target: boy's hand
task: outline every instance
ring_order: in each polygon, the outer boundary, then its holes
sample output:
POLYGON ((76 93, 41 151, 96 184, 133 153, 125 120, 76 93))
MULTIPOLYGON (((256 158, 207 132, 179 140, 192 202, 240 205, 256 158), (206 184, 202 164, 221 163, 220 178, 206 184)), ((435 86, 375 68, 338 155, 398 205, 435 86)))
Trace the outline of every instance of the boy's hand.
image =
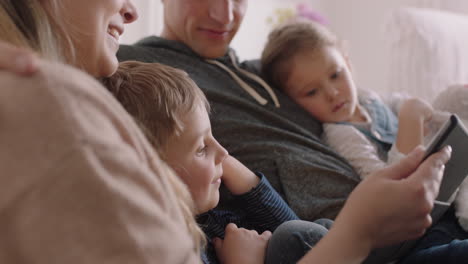
POLYGON ((227 189, 235 195, 240 195, 245 193, 249 191, 253 188, 257 186, 260 180, 253 172, 235 158, 229 155, 223 162, 223 173, 222 180, 227 189))
POLYGON ((249 264, 264 263, 266 247, 271 236, 271 232, 267 231, 263 232, 260 236, 256 231, 242 228, 238 228, 235 224, 231 223, 226 226, 224 240, 217 238, 213 240, 217 256, 223 264, 239 264, 237 263, 249 264))
POLYGON ((18 48, 6 42, 0 41, 0 70, 9 71, 18 74, 24 75, 28 75, 32 74, 36 72, 38 67, 38 61, 36 56, 32 52, 22 48, 18 48))

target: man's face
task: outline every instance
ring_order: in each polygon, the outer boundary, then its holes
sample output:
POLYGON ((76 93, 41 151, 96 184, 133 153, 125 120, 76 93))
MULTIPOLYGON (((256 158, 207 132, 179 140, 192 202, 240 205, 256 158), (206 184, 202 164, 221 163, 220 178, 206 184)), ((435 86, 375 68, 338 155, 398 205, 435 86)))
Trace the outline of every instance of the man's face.
POLYGON ((162 0, 164 4, 164 26, 162 36, 167 39, 179 41, 185 44, 202 57, 207 58, 215 58, 223 56, 226 52, 231 41, 239 29, 247 8, 247 0, 162 0))

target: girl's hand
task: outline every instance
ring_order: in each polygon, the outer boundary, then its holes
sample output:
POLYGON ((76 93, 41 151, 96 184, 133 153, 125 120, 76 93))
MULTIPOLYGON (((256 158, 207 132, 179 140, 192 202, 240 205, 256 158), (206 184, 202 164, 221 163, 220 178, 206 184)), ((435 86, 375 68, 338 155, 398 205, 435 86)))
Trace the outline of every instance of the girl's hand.
POLYGON ((405 101, 403 103, 400 110, 401 116, 410 119, 413 121, 427 122, 431 119, 433 114, 433 110, 432 106, 425 101, 418 98, 413 98, 405 101))
POLYGON ((36 72, 38 67, 38 60, 36 56, 32 52, 25 49, 19 48, 12 45, 6 42, 0 41, 0 70, 9 71, 18 74, 24 75, 28 75, 32 74, 36 72))
POLYGON ((235 224, 231 223, 226 226, 224 240, 216 238, 213 241, 218 259, 224 264, 236 264, 240 263, 247 264, 251 264, 264 263, 266 247, 272 233, 268 231, 263 232, 260 236, 256 231, 242 228, 238 228, 235 224))
POLYGON ((433 108, 423 100, 417 99, 408 99, 401 106, 398 118, 399 120, 397 137, 395 143, 398 150, 403 154, 407 154, 413 150, 417 146, 423 144, 426 131, 427 123, 432 119, 433 113, 433 108))

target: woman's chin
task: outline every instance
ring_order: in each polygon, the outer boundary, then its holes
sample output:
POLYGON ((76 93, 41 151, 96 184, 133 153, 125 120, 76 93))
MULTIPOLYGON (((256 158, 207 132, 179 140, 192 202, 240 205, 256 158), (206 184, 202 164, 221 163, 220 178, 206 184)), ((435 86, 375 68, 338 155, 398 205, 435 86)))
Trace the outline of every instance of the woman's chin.
POLYGON ((100 65, 98 65, 98 66, 95 77, 109 77, 115 73, 117 71, 119 63, 116 57, 114 55, 114 57, 107 61, 107 62, 100 65))

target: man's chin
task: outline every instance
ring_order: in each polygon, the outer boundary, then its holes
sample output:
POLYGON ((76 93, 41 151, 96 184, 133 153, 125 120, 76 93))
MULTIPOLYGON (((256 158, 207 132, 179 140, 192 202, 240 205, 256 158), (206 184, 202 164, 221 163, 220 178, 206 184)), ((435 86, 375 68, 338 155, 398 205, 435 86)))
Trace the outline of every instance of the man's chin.
POLYGON ((208 49, 204 48, 199 50, 200 51, 196 51, 200 56, 206 59, 215 59, 221 57, 222 57, 227 53, 228 47, 224 47, 220 48, 216 48, 208 49))

